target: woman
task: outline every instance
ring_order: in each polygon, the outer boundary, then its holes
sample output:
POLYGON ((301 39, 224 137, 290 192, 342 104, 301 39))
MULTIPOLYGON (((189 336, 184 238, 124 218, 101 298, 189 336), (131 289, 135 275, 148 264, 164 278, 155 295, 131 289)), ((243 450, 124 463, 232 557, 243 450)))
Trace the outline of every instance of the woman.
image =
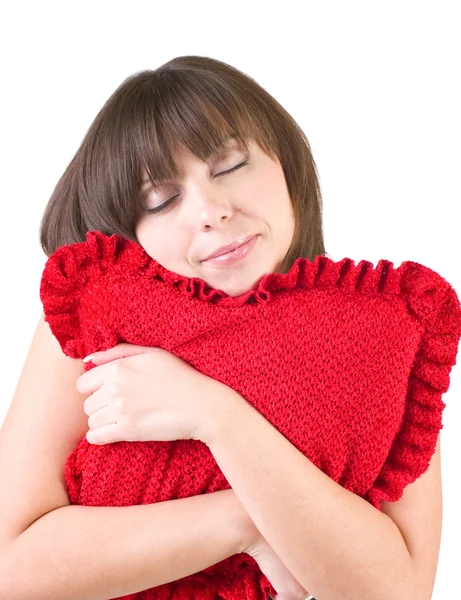
POLYGON ((352 597, 429 597, 435 578, 441 527, 440 449, 441 404, 461 333, 459 299, 441 275, 410 261, 397 268, 383 259, 376 268, 346 258, 336 263, 326 257, 322 236, 321 197, 316 168, 307 139, 287 112, 252 79, 219 60, 195 56, 174 58, 157 69, 129 77, 106 102, 55 189, 41 221, 41 244, 48 257, 40 289, 44 309, 1 436, 2 478, 10 484, 1 501, 2 560, 0 589, 13 597, 239 598, 278 597, 282 599, 352 597))

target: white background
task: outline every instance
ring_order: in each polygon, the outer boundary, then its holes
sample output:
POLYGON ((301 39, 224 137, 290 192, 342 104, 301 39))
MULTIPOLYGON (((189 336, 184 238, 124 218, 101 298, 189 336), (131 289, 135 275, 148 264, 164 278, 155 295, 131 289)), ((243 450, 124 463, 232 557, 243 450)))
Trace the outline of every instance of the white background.
MULTIPOLYGON (((0 424, 6 415, 40 314, 39 283, 46 258, 39 245, 38 232, 41 215, 56 184, 104 101, 129 74, 145 69, 154 69, 175 56, 193 54, 222 59, 253 77, 285 107, 307 133, 319 171, 323 195, 326 251, 336 260, 346 257, 376 261, 385 257, 397 266, 406 259, 420 262, 439 272, 461 294, 460 256, 461 142, 459 78, 461 53, 459 2, 314 2, 286 1, 278 3, 231 1, 227 2, 175 2, 165 7, 155 2, 16 2, 1 10, 0 51, 3 90, 0 95, 2 216, 1 257, 1 371, 0 424)), ((444 519, 442 542, 434 600, 452 598, 457 593, 461 532, 457 488, 460 470, 461 368, 457 365, 452 369, 450 390, 442 397, 447 405, 443 415, 442 452, 444 519)))

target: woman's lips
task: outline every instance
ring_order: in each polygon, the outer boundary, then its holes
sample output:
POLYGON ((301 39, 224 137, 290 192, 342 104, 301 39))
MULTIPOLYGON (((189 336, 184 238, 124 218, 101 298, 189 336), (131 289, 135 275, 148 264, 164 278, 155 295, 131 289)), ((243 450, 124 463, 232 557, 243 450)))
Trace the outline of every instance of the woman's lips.
POLYGON ((246 257, 256 245, 259 239, 259 233, 249 239, 247 242, 241 245, 235 249, 222 255, 209 259, 202 261, 204 263, 208 265, 223 266, 233 264, 238 261, 246 257))
POLYGON ((211 254, 204 260, 208 260, 228 253, 234 250, 238 247, 248 242, 255 235, 251 235, 238 238, 232 243, 228 245, 223 246, 211 254))

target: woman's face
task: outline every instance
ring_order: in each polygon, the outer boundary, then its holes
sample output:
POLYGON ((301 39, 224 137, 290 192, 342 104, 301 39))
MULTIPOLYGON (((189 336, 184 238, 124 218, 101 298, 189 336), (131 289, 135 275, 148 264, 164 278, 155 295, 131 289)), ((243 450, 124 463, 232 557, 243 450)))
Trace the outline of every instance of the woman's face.
MULTIPOLYGON (((145 212, 136 225, 136 237, 146 253, 167 269, 189 278, 201 278, 212 288, 221 290, 230 296, 238 296, 254 288, 264 275, 274 272, 287 253, 293 238, 295 225, 291 202, 280 162, 272 160, 255 141, 250 141, 248 154, 240 144, 234 137, 230 150, 203 162, 181 146, 175 156, 180 175, 179 180, 165 184, 155 191, 150 182, 144 184, 141 190, 147 210, 158 207, 175 196, 173 201, 156 215, 145 212), (252 250, 242 259, 232 264, 213 264, 203 260, 220 247, 232 243, 238 238, 254 234, 258 236, 252 250), (245 161, 249 163, 232 172, 219 175, 245 161)), ((147 173, 141 172, 143 180, 147 173)))

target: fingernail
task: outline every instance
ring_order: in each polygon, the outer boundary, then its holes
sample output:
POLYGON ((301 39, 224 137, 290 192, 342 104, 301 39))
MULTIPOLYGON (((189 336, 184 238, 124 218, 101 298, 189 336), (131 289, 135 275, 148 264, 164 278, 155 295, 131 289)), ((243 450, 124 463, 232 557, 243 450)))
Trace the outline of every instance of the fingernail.
POLYGON ((88 362, 92 360, 95 356, 95 354, 90 354, 92 355, 89 355, 84 358, 83 357, 83 362, 88 362))

